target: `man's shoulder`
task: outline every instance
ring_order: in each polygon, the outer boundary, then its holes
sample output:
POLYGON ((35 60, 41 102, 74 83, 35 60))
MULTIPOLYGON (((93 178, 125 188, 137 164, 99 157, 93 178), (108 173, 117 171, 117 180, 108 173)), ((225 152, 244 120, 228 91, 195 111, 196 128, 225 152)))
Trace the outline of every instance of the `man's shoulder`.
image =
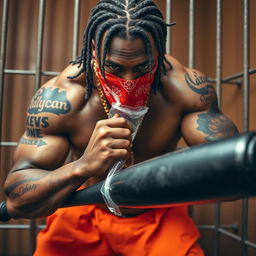
POLYGON ((214 88, 209 82, 206 75, 200 71, 193 69, 187 67, 181 64, 178 60, 171 56, 166 55, 166 60, 170 63, 165 63, 167 72, 163 75, 161 80, 163 85, 163 92, 165 97, 172 103, 180 106, 185 112, 189 112, 200 111, 207 109, 211 105, 217 100, 216 93, 214 88))
POLYGON ((48 120, 52 127, 58 128, 58 126, 62 126, 69 121, 80 111, 82 110, 86 103, 85 96, 85 87, 83 84, 83 78, 79 78, 71 79, 67 77, 74 75, 74 67, 68 67, 56 77, 50 80, 43 85, 35 94, 31 101, 27 111, 28 119, 37 119, 40 117, 48 120))
POLYGON ((49 81, 40 88, 41 92, 39 93, 44 93, 44 97, 48 100, 52 101, 53 100, 61 102, 67 102, 68 106, 70 103, 70 113, 78 111, 85 103, 86 88, 85 81, 83 72, 78 77, 72 78, 79 73, 78 65, 70 65, 64 69, 53 81, 49 81))

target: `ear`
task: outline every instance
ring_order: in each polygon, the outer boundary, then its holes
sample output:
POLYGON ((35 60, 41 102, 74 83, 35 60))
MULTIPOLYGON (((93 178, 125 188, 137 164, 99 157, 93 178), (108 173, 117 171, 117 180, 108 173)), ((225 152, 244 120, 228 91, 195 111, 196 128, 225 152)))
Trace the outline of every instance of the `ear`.
POLYGON ((95 43, 95 42, 96 41, 92 40, 92 54, 93 58, 96 58, 95 43))

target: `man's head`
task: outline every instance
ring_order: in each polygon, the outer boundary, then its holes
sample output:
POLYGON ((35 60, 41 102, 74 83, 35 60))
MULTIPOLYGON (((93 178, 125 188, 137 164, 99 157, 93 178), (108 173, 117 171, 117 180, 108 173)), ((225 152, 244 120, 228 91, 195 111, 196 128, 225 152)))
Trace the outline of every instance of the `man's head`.
POLYGON ((161 67, 165 73, 164 64, 166 49, 167 24, 164 22, 163 17, 160 11, 152 0, 100 0, 94 9, 92 9, 88 24, 84 36, 84 42, 81 55, 74 63, 78 63, 83 66, 79 76, 82 72, 86 72, 87 97, 91 96, 93 81, 93 71, 91 67, 91 59, 96 58, 102 75, 104 76, 105 70, 118 76, 125 79, 134 79, 148 72, 151 72, 154 65, 158 60, 158 66, 155 75, 155 80, 152 86, 155 92, 159 83, 161 67))

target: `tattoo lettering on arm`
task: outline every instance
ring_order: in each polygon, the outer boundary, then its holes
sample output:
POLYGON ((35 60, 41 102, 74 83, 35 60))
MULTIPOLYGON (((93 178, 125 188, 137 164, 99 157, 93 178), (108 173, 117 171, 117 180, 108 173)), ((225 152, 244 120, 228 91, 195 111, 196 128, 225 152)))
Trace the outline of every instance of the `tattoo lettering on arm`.
POLYGON ((71 109, 71 105, 66 95, 66 91, 62 91, 61 92, 59 88, 42 88, 37 92, 32 100, 32 101, 28 110, 28 114, 32 114, 47 113, 45 112, 56 114, 56 115, 65 114, 69 113, 71 109))
POLYGON ((41 116, 42 113, 52 113, 58 115, 65 114, 69 113, 71 109, 71 105, 66 95, 66 91, 62 91, 58 88, 40 88, 33 98, 28 110, 28 115, 26 123, 26 136, 32 139, 21 138, 20 144, 30 145, 34 145, 38 147, 44 146, 48 144, 43 140, 42 132, 42 128, 46 128, 49 127, 49 118, 46 116, 41 116), (38 138, 34 140, 33 138, 38 138), (40 116, 37 115, 40 114, 40 116))
POLYGON ((42 116, 44 117, 38 116, 29 115, 27 118, 27 123, 26 121, 27 126, 26 130, 26 134, 28 137, 37 138, 42 138, 41 131, 40 127, 41 128, 47 128, 49 125, 48 121, 48 117, 42 116))
POLYGON ((21 138, 19 142, 19 144, 29 145, 33 145, 39 147, 46 145, 48 144, 42 140, 43 139, 37 140, 29 139, 21 138))
POLYGON ((33 182, 41 180, 42 178, 46 176, 47 175, 40 175, 40 177, 33 178, 27 179, 22 180, 14 183, 5 188, 5 192, 6 194, 14 199, 21 197, 21 196, 30 191, 33 190, 35 191, 37 187, 37 185, 32 183, 31 185, 30 182, 33 182), (15 191, 16 190, 18 191, 15 191))
POLYGON ((14 199, 22 197, 22 196, 28 192, 33 190, 35 191, 37 187, 37 185, 35 184, 27 184, 25 185, 20 187, 17 192, 12 191, 10 194, 10 197, 14 199))
POLYGON ((41 133, 41 128, 45 128, 49 127, 48 118, 49 117, 44 116, 40 116, 28 115, 26 122, 26 136, 29 137, 34 138, 38 138, 41 140, 33 139, 27 139, 22 137, 19 142, 19 144, 32 145, 39 147, 46 145, 48 144, 40 138, 44 138, 43 137, 41 133))
POLYGON ((197 123, 198 125, 197 129, 207 135, 205 139, 209 142, 214 141, 218 139, 228 137, 234 135, 238 133, 238 131, 234 124, 226 117, 221 113, 217 111, 213 108, 211 108, 207 113, 203 113, 198 115, 197 123))
POLYGON ((191 90, 199 95, 200 95, 200 100, 206 105, 208 105, 212 103, 212 102, 216 102, 217 96, 214 87, 208 83, 208 78, 205 76, 199 76, 197 72, 195 71, 193 71, 193 77, 189 76, 190 75, 186 73, 185 75, 185 79, 187 84, 191 90), (199 87, 203 85, 205 86, 201 87, 199 87))

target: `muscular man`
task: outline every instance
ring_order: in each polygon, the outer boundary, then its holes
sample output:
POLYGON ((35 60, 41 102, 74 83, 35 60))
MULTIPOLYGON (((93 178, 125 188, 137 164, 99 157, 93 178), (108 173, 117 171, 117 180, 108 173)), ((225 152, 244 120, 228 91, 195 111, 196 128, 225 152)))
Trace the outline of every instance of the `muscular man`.
POLYGON ((15 153, 15 163, 5 183, 5 190, 7 197, 7 209, 14 218, 35 218, 52 215, 47 219, 47 228, 39 233, 35 255, 90 255, 94 256, 121 255, 143 255, 147 256, 166 255, 184 256, 204 255, 197 243, 199 234, 184 208, 154 209, 145 211, 121 209, 125 216, 119 217, 109 213, 105 206, 83 206, 57 210, 69 195, 83 185, 89 186, 105 178, 108 170, 118 159, 136 163, 175 150, 179 140, 182 136, 188 145, 203 143, 235 134, 237 130, 232 122, 219 110, 215 91, 201 72, 185 67, 174 58, 165 54, 166 28, 162 15, 152 0, 101 0, 92 11, 84 39, 83 49, 80 57, 69 66, 58 76, 50 80, 39 89, 32 100, 27 113, 27 123, 26 130, 21 139, 15 153), (133 142, 131 140, 132 127, 128 121, 119 115, 107 119, 107 113, 112 103, 118 100, 124 105, 137 106, 147 105, 149 109, 133 142), (73 159, 66 161, 70 151, 73 159))

